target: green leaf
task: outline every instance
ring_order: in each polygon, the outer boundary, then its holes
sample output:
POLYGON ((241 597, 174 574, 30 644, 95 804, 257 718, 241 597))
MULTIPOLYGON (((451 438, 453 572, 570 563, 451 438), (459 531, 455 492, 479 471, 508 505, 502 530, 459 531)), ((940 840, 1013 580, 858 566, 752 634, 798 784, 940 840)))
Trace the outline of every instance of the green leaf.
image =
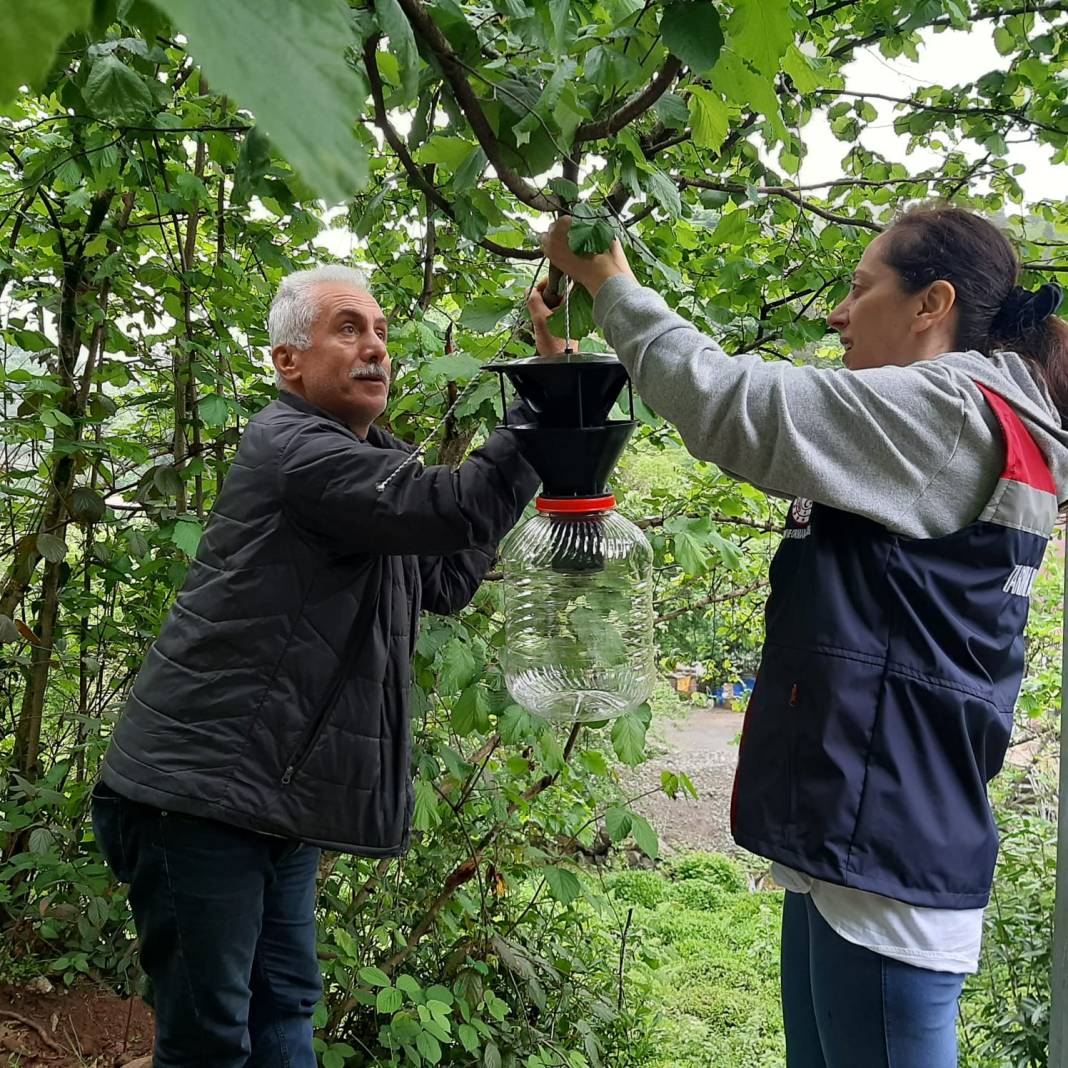
POLYGON ((674 93, 666 93, 654 104, 654 112, 664 126, 670 129, 684 129, 689 121, 689 111, 685 99, 674 93))
POLYGON ((740 0, 728 20, 726 30, 730 45, 739 55, 743 56, 761 73, 770 79, 778 72, 780 59, 793 39, 793 28, 790 15, 790 0, 740 0))
POLYGON ((459 1026, 457 1030, 457 1035, 466 1052, 474 1054, 478 1049, 480 1044, 478 1033, 472 1025, 464 1023, 459 1026))
POLYGON ((358 974, 361 981, 370 986, 386 988, 392 985, 390 979, 381 969, 371 966, 360 968, 358 974))
POLYGON ((594 331, 596 325, 593 316, 593 301, 587 290, 580 286, 574 286, 569 299, 569 310, 562 303, 547 320, 548 328, 554 336, 564 338, 566 330, 566 315, 570 314, 570 334, 572 340, 579 341, 594 331))
POLYGON ((224 426, 227 422, 229 411, 227 401, 220 395, 213 393, 206 395, 198 400, 197 405, 198 414, 202 422, 207 426, 224 426))
POLYGON ((477 32, 468 24, 462 7, 453 0, 436 0, 431 9, 434 20, 441 28, 455 50, 468 62, 478 61, 480 44, 477 32))
POLYGON ((601 777, 608 777, 610 774, 610 769, 606 758, 604 754, 597 750, 587 750, 580 754, 580 762, 582 766, 589 774, 601 777))
POLYGON ((502 1068, 502 1058, 498 1047, 495 1042, 489 1040, 483 1052, 483 1060, 484 1068, 502 1068))
POLYGON ((707 571, 709 564, 709 558, 701 543, 691 533, 684 531, 675 534, 673 542, 673 554, 687 576, 694 577, 702 575, 707 571))
POLYGON ((456 221, 462 234, 471 241, 477 242, 485 238, 489 224, 488 220, 475 204, 470 193, 458 195, 453 205, 456 221))
POLYGON ((96 522, 103 518, 106 508, 104 498, 96 491, 88 487, 76 487, 72 494, 72 513, 75 519, 84 523, 96 522))
POLYGON ((422 779, 417 779, 414 785, 415 801, 412 818, 412 826, 419 831, 426 832, 441 824, 441 818, 438 803, 438 796, 432 784, 422 779))
POLYGON ((803 94, 807 94, 818 88, 822 80, 813 66, 813 62, 792 43, 785 53, 782 66, 784 70, 790 77, 798 91, 803 94))
POLYGON ((730 100, 744 109, 753 109, 772 119, 778 119, 780 115, 778 98, 771 80, 762 74, 752 70, 739 53, 726 48, 721 54, 712 76, 713 83, 730 100))
POLYGON ((472 150, 478 148, 468 141, 455 137, 435 134, 425 144, 421 145, 414 155, 417 162, 425 164, 436 164, 441 165, 452 171, 457 169, 463 161, 472 154, 472 150))
POLYGON ((477 670, 473 654, 465 643, 458 642, 451 644, 446 654, 446 660, 439 677, 439 686, 443 693, 449 695, 460 692, 475 677, 477 670))
POLYGON ((645 756, 645 744, 647 724, 635 708, 616 719, 612 726, 611 737, 613 748, 620 760, 631 766, 641 763, 645 756))
POLYGON ((171 536, 172 542, 190 557, 195 555, 203 530, 202 525, 195 520, 181 519, 175 523, 171 536))
POLYGON ((306 181, 331 203, 340 203, 365 184, 369 170, 366 153, 354 136, 354 119, 366 94, 363 84, 345 58, 346 49, 355 44, 345 5, 321 0, 229 0, 225 3, 204 3, 199 0, 154 0, 187 38, 194 58, 202 65, 214 92, 228 94, 254 113, 275 144, 306 181))
POLYGON ((322 1061, 323 1068, 344 1068, 345 1061, 343 1056, 338 1052, 332 1049, 323 1052, 322 1061))
POLYGON ((489 295, 476 298, 465 303, 460 316, 460 325, 466 329, 485 334, 495 329, 502 318, 516 308, 516 302, 510 297, 489 295))
POLYGON ((743 208, 738 208, 732 211, 724 213, 711 236, 710 242, 715 245, 724 245, 737 244, 746 230, 750 216, 750 212, 743 208))
POLYGON ((605 811, 605 826, 610 839, 614 844, 622 841, 630 834, 632 823, 631 813, 624 806, 615 805, 605 811))
POLYGON ((698 147, 718 151, 725 139, 729 128, 730 111, 728 105, 718 94, 707 88, 699 86, 690 86, 689 110, 694 144, 698 147))
POLYGON ((51 69, 57 49, 68 35, 86 25, 89 20, 92 4, 90 0, 18 0, 5 5, 0 24, 0 106, 14 99, 21 85, 40 86, 51 69))
POLYGON ((109 241, 108 235, 100 233, 95 236, 86 243, 83 252, 86 257, 93 257, 107 253, 109 241))
POLYGON ((66 542, 58 536, 46 533, 41 533, 36 536, 36 546, 38 551, 44 559, 52 563, 60 563, 65 559, 68 549, 66 542))
POLYGON ((153 483, 158 491, 163 495, 168 497, 177 495, 181 490, 183 483, 180 473, 171 465, 162 465, 152 469, 153 483))
POLYGON ((582 894, 582 884, 575 874, 561 867, 550 866, 542 870, 552 896, 563 904, 568 904, 582 894))
POLYGON ((578 199, 580 191, 579 186, 571 180, 560 177, 556 177, 549 180, 548 185, 550 189, 562 198, 569 203, 573 202, 578 199))
POLYGON ((645 184, 654 198, 673 218, 677 219, 681 213, 681 197, 677 186, 661 171, 652 167, 645 177, 645 184))
POLYGON ((442 1052, 441 1047, 437 1039, 426 1030, 422 1030, 416 1038, 415 1047, 423 1057, 431 1064, 436 1064, 441 1060, 442 1052))
POLYGON ((660 29, 663 42, 670 52, 679 58, 698 76, 714 67, 723 43, 723 35, 716 6, 709 0, 681 0, 667 6, 661 19, 660 29))
POLYGON ((140 531, 135 530, 127 533, 126 538, 127 545, 131 554, 139 559, 145 558, 149 551, 149 545, 147 539, 140 531))
POLYGON ((473 187, 483 172, 487 164, 487 157, 481 148, 477 147, 464 159, 456 169, 451 185, 454 191, 458 193, 473 187))
POLYGON ((1004 56, 1012 54, 1016 50, 1017 42, 1013 35, 1003 26, 997 26, 994 31, 994 44, 999 54, 1004 56))
POLYGON ((391 986, 386 988, 380 989, 376 997, 376 1011, 381 1014, 391 1015, 400 1009, 403 1002, 403 996, 400 990, 391 986))
POLYGON ((10 616, 0 614, 0 643, 20 640, 20 633, 10 616))
POLYGON ((636 814, 632 814, 630 834, 639 848, 651 859, 656 859, 658 855, 658 839, 656 833, 647 820, 636 814))
POLYGON ((148 85, 137 73, 112 54, 98 57, 92 64, 83 91, 84 97, 94 110, 104 118, 134 119, 143 118, 153 107, 153 98, 148 85))
POLYGON ((242 141, 235 170, 234 183, 231 202, 237 205, 246 205, 253 194, 259 191, 261 182, 272 166, 269 139, 259 127, 253 127, 247 134, 242 141))
POLYGON ((589 255, 598 254, 608 250, 616 236, 616 232, 611 222, 604 218, 574 218, 568 236, 570 249, 578 254, 589 255))
POLYGON ((484 698, 482 681, 478 679, 466 686, 452 708, 451 721, 453 728, 460 737, 464 737, 476 731, 484 731, 489 729, 489 720, 484 698))
POLYGON ((465 382, 482 371, 482 364, 478 359, 465 352, 458 351, 431 357, 424 366, 427 376, 436 381, 448 381, 465 382))
POLYGON ((401 84, 401 103, 411 102, 417 96, 419 71, 419 56, 413 31, 397 0, 375 0, 374 7, 380 29, 389 40, 389 50, 398 61, 401 84))
POLYGON ((357 958, 358 952, 355 940, 350 932, 346 929, 342 927, 335 927, 333 934, 334 940, 338 947, 350 958, 357 958))

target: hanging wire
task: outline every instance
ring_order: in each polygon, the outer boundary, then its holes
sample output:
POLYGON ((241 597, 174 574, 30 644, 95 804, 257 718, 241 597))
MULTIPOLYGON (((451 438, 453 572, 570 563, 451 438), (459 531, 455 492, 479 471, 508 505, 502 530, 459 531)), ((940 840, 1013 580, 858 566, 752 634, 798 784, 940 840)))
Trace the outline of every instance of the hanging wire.
POLYGON ((564 336, 565 344, 564 355, 569 359, 572 354, 571 341, 570 312, 570 280, 566 275, 562 275, 561 279, 564 289, 563 301, 564 305, 565 331, 564 336))
MULTIPOLYGON (((388 475, 375 486, 377 492, 382 493, 398 474, 420 458, 432 440, 475 387, 486 368, 480 368, 458 394, 456 398, 415 449, 388 475)), ((504 354, 523 321, 523 309, 517 309, 510 331, 493 359, 497 359, 504 354)), ((523 300, 524 307, 534 288, 541 270, 545 263, 545 257, 541 258, 523 300)), ((566 295, 565 298, 565 318, 569 324, 569 315, 566 295)))

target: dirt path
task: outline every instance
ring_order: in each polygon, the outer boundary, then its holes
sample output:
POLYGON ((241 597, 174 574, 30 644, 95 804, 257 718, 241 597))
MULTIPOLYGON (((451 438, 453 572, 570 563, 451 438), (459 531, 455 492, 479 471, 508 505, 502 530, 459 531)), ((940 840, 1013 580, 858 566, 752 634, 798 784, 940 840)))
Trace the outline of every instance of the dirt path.
POLYGON ((658 755, 633 773, 627 780, 628 791, 636 793, 659 788, 662 771, 686 772, 699 794, 697 801, 680 792, 675 801, 658 792, 635 803, 634 808, 650 821, 659 834, 663 853, 694 848, 722 852, 734 848, 729 831, 730 796, 737 757, 737 739, 743 720, 742 712, 680 706, 680 716, 674 720, 663 718, 653 723, 651 735, 658 755))

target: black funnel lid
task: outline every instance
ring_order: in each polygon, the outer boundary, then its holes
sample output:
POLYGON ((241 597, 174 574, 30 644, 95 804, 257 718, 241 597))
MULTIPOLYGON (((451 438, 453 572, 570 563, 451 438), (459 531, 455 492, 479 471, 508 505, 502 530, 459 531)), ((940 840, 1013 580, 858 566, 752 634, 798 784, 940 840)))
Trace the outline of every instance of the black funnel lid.
POLYGON ((486 365, 489 369, 508 377, 519 397, 526 402, 537 416, 541 427, 597 427, 603 424, 628 379, 627 371, 614 355, 607 353, 573 353, 559 356, 540 356, 486 365))
POLYGON ((520 451, 542 479, 544 496, 551 498, 594 497, 605 495, 608 479, 636 425, 634 421, 612 421, 600 426, 586 427, 562 427, 527 424, 516 425, 509 427, 516 435, 520 451))

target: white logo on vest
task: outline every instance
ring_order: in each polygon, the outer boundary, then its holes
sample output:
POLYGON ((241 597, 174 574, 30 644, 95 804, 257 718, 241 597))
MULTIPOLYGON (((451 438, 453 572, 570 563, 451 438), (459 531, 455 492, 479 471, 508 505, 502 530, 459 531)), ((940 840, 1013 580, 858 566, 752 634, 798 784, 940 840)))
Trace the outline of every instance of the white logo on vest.
POLYGON ((1025 565, 1015 565, 1003 588, 1003 592, 1026 598, 1031 595, 1038 573, 1036 568, 1025 565))
POLYGON ((810 499, 799 497, 794 499, 790 509, 790 520, 797 526, 788 526, 784 532, 784 537, 794 539, 806 538, 811 534, 810 526, 813 504, 810 499))

